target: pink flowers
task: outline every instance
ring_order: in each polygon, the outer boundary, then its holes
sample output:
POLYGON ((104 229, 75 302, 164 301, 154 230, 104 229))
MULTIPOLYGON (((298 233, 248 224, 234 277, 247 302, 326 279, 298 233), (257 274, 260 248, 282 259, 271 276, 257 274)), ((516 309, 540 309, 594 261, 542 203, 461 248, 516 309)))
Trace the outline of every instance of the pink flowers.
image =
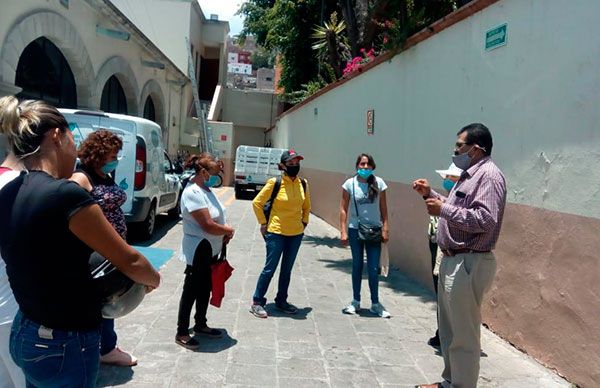
POLYGON ((348 61, 344 70, 343 71, 343 78, 355 71, 362 71, 362 67, 366 64, 374 60, 375 58, 375 50, 372 48, 368 51, 361 47, 360 52, 363 56, 359 56, 355 57, 350 61, 348 61))

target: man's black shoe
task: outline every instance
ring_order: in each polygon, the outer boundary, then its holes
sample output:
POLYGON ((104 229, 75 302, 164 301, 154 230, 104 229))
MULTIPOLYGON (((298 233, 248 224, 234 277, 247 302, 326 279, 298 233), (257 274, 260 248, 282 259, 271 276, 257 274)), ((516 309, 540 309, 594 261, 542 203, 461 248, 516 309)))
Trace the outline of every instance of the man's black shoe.
POLYGON ((428 345, 433 347, 435 348, 439 348, 440 346, 440 341, 439 336, 436 335, 436 336, 430 338, 427 342, 428 345))
POLYGON ((283 304, 276 304, 276 308, 281 311, 288 314, 296 314, 298 309, 293 305, 287 302, 283 304))

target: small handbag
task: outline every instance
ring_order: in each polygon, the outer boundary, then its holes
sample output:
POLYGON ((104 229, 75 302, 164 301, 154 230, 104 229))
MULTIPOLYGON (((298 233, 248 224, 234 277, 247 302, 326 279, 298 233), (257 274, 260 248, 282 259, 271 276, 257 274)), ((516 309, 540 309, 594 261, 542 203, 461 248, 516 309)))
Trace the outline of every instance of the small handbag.
POLYGON ((382 232, 382 227, 376 226, 371 226, 360 222, 360 216, 356 200, 354 186, 354 182, 352 182, 352 194, 354 202, 357 217, 358 221, 358 239, 366 243, 373 244, 378 244, 383 241, 382 232))

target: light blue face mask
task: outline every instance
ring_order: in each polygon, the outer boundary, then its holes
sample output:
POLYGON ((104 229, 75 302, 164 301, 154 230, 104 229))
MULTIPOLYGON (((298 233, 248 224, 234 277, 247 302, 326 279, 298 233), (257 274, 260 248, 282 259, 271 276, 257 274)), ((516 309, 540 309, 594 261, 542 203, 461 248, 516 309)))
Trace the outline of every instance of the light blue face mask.
POLYGON ((113 161, 106 163, 101 169, 101 170, 104 174, 108 174, 115 170, 117 168, 119 161, 117 160, 113 160, 113 161))
POLYGON ((358 168, 357 173, 361 178, 366 179, 367 179, 372 175, 373 171, 372 169, 359 169, 358 168))
POLYGON ((220 178, 216 175, 210 175, 209 179, 204 182, 206 187, 214 187, 218 182, 218 178, 220 178))
POLYGON ((455 184, 455 182, 449 179, 444 179, 443 183, 443 187, 446 191, 450 192, 454 186, 455 184))

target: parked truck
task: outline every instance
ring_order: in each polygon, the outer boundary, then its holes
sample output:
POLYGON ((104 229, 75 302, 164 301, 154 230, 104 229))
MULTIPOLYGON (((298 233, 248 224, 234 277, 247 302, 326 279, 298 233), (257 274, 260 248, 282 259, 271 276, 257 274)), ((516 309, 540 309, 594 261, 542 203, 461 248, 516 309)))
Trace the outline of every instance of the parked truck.
POLYGON ((285 149, 271 148, 242 145, 239 145, 236 151, 235 168, 234 172, 235 180, 234 186, 235 190, 235 197, 240 198, 243 192, 249 190, 257 192, 263 188, 269 178, 280 176, 281 172, 278 168, 281 156, 285 149))

